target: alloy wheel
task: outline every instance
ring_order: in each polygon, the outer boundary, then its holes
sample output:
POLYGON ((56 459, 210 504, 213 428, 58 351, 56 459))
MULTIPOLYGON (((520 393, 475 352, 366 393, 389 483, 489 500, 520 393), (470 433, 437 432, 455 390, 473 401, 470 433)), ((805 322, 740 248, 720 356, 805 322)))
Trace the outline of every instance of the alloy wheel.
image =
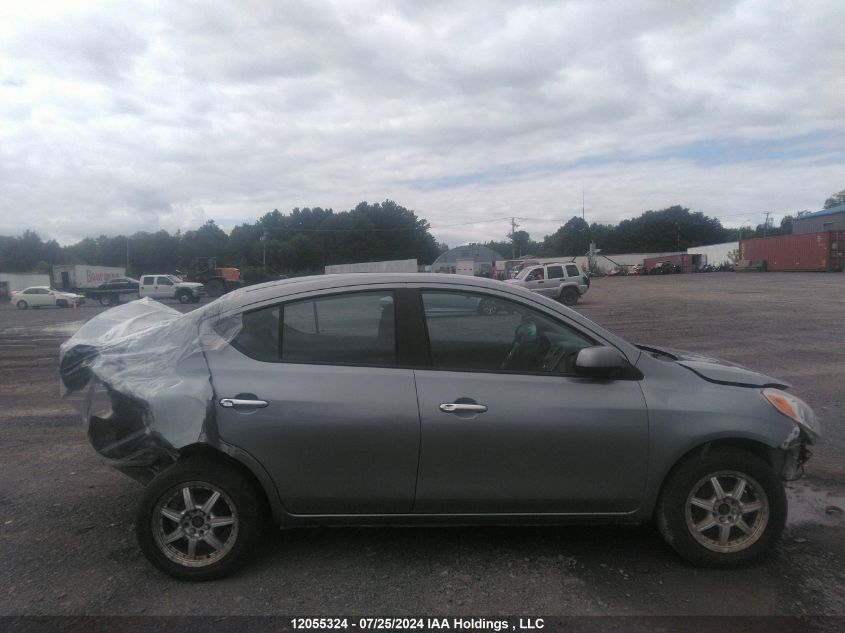
POLYGON ((721 553, 734 553, 747 549, 759 540, 765 531, 769 521, 769 500, 762 486, 751 477, 738 471, 726 470, 712 473, 699 480, 692 488, 685 505, 686 524, 695 540, 710 551, 721 553))
POLYGON ((166 557, 177 564, 189 567, 203 567, 213 564, 229 553, 237 540, 239 529, 239 517, 235 506, 224 491, 209 483, 195 481, 180 484, 162 495, 154 510, 152 518, 152 529, 155 543, 166 557))

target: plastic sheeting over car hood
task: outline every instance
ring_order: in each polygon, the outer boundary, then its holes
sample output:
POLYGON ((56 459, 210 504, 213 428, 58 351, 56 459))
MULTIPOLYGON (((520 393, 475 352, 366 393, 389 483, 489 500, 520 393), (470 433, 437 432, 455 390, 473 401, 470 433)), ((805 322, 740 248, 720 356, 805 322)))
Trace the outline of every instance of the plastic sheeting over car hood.
POLYGON ((691 352, 669 348, 650 345, 638 345, 639 348, 646 352, 651 351, 670 356, 679 365, 695 373, 705 380, 720 384, 759 388, 767 387, 792 388, 791 384, 781 379, 775 378, 749 369, 737 364, 691 352))
POLYGON ((60 347, 60 368, 63 398, 76 395, 91 443, 107 463, 138 479, 146 480, 175 459, 179 448, 202 440, 214 415, 213 392, 204 352, 221 348, 230 342, 241 329, 240 316, 221 318, 223 303, 217 301, 185 315, 148 297, 109 310, 91 319, 60 347))

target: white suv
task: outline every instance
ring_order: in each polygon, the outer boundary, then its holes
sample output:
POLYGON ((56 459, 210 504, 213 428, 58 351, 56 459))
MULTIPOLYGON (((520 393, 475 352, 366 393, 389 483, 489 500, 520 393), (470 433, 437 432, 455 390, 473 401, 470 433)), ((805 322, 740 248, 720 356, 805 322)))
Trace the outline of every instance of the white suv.
POLYGON ((583 294, 588 291, 590 284, 589 276, 581 271, 576 263, 550 263, 526 267, 514 278, 505 282, 520 285, 534 292, 554 298, 569 306, 575 305, 583 294))
POLYGON ((143 275, 140 281, 139 288, 139 297, 150 297, 158 300, 165 299, 176 299, 185 304, 191 302, 198 303, 206 293, 203 284, 191 282, 185 282, 173 275, 143 275))

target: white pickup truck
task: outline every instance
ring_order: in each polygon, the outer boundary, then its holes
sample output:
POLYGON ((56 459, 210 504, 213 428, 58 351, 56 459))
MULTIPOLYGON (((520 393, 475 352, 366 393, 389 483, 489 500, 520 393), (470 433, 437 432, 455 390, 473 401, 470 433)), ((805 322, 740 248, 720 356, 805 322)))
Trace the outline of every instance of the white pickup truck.
POLYGON ((173 275, 142 275, 138 289, 140 297, 150 297, 158 300, 167 299, 175 299, 184 304, 191 302, 197 303, 207 293, 202 283, 186 282, 173 275))

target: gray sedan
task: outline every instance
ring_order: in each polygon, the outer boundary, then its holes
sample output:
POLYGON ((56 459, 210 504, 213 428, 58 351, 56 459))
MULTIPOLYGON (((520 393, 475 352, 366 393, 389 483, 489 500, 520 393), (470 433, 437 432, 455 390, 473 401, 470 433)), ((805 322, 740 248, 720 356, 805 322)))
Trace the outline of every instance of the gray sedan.
POLYGON ((145 298, 95 317, 62 347, 61 370, 66 391, 84 393, 88 438, 106 462, 147 485, 135 524, 140 547, 153 564, 176 577, 199 580, 230 574, 260 543, 260 527, 269 516, 280 527, 335 524, 654 522, 669 544, 683 557, 702 566, 736 566, 756 559, 774 545, 786 522, 787 504, 782 481, 798 477, 820 432, 813 411, 780 380, 731 364, 679 351, 630 344, 555 301, 514 285, 470 277, 420 274, 356 274, 291 279, 240 289, 186 315, 145 298))

